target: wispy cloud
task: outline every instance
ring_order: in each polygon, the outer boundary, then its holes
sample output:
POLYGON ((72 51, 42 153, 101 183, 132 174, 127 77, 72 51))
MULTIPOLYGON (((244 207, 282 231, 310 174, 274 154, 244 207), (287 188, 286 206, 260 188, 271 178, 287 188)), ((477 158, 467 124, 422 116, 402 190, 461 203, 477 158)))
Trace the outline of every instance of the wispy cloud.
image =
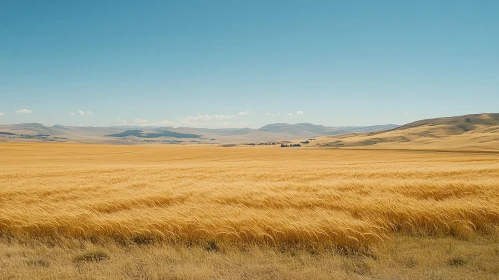
POLYGON ((123 119, 117 119, 121 125, 144 126, 148 126, 159 127, 163 126, 180 127, 212 128, 233 128, 246 127, 251 123, 245 122, 236 122, 230 120, 236 119, 238 115, 245 115, 249 112, 241 112, 236 114, 231 115, 217 114, 205 114, 195 115, 177 118, 173 121, 168 120, 156 121, 151 121, 144 119, 135 119, 132 121, 127 121, 123 119))
POLYGON ((244 116, 249 115, 249 112, 247 111, 242 111, 237 114, 244 116))
POLYGON ((16 113, 31 114, 32 112, 31 110, 27 109, 21 109, 14 112, 16 112, 16 113))
MULTIPOLYGON (((267 113, 264 115, 272 117, 277 116, 281 116, 281 113, 279 112, 277 113, 267 113)), ((283 113, 282 115, 284 115, 283 113)))
POLYGON ((236 118, 236 116, 234 115, 230 115, 216 114, 210 115, 207 114, 203 115, 189 116, 182 118, 177 118, 177 120, 194 121, 201 120, 205 121, 210 120, 224 120, 236 118))
POLYGON ((166 120, 162 120, 164 121, 160 121, 152 123, 150 124, 153 126, 178 126, 178 124, 177 123, 166 120))
MULTIPOLYGON (((161 125, 165 125, 179 127, 192 127, 215 128, 220 128, 241 127, 242 125, 241 123, 237 123, 227 122, 230 120, 237 118, 237 115, 211 114, 213 115, 206 114, 204 115, 188 116, 181 118, 177 118, 175 122, 170 122, 166 121, 161 125)), ((242 115, 239 112, 238 115, 242 115)), ((240 112, 243 113, 248 113, 246 112, 240 112)))
POLYGON ((157 123, 150 123, 149 120, 137 118, 131 121, 128 121, 124 119, 117 119, 120 125, 124 125, 139 126, 158 126, 157 123))
MULTIPOLYGON (((281 116, 281 113, 267 113, 264 115, 272 117, 277 116, 281 116)), ((298 111, 294 114, 297 115, 304 115, 304 112, 302 111, 298 111)), ((283 114, 283 116, 293 116, 293 113, 290 112, 286 114, 283 114)))
POLYGON ((239 122, 223 121, 201 122, 186 121, 174 122, 163 121, 159 126, 163 126, 184 127, 207 128, 238 128, 247 127, 251 124, 247 122, 239 122))
POLYGON ((70 112, 69 115, 74 116, 74 113, 72 112, 70 112))
POLYGON ((4 113, 2 112, 0 112, 0 117, 4 116, 4 113))
POLYGON ((78 112, 80 115, 84 115, 89 116, 94 115, 94 113, 90 111, 88 111, 78 110, 78 112))
POLYGON ((149 123, 149 121, 144 119, 134 119, 133 122, 134 125, 148 125, 149 123))

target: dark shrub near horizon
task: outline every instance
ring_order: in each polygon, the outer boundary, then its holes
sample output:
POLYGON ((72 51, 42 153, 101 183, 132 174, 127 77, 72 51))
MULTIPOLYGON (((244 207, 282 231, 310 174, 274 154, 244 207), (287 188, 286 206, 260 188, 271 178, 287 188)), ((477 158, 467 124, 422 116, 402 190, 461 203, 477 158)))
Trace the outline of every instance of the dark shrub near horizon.
POLYGON ((202 136, 200 135, 194 134, 190 134, 174 132, 165 130, 158 133, 143 133, 142 130, 128 130, 123 132, 115 134, 105 135, 108 137, 118 137, 135 136, 141 138, 154 138, 165 137, 184 138, 199 138, 202 136))

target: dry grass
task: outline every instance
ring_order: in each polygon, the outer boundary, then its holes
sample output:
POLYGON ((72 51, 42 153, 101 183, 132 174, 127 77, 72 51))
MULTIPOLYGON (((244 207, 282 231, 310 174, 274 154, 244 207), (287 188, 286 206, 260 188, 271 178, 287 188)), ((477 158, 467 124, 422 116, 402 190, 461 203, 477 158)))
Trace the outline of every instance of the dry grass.
POLYGON ((326 251, 316 252, 295 249, 281 250, 266 246, 250 246, 243 248, 222 244, 218 251, 209 250, 203 246, 186 246, 164 243, 145 245, 134 244, 123 246, 113 242, 94 243, 81 240, 66 240, 55 245, 30 239, 21 242, 14 240, 9 241, 0 239, 0 279, 415 279, 497 279, 499 275, 499 240, 486 237, 475 237, 472 242, 448 238, 409 237, 396 235, 388 245, 377 248, 373 255, 343 255, 339 253, 326 251))
MULTIPOLYGON (((277 251, 301 250, 309 254, 331 252, 342 254, 356 252, 369 256, 379 248, 393 244, 398 235, 440 238, 452 237, 461 240, 473 240, 478 236, 496 236, 499 219, 499 154, 384 151, 361 151, 306 149, 282 149, 275 147, 241 148, 223 148, 198 146, 140 147, 69 144, 0 144, 0 235, 13 240, 41 240, 43 244, 63 244, 72 240, 96 243, 113 242, 119 246, 154 244, 149 246, 174 246, 185 248, 199 248, 217 254, 223 248, 239 250, 261 246, 277 251)), ((357 275, 378 273, 367 259, 365 264, 345 262, 339 267, 344 271, 352 271, 357 275)), ((461 264, 452 266, 461 269, 470 263, 449 259, 442 262, 461 264)), ((111 260, 93 262, 97 267, 114 260, 111 253, 111 260)), ((414 260, 407 259, 407 267, 417 265, 414 260)))

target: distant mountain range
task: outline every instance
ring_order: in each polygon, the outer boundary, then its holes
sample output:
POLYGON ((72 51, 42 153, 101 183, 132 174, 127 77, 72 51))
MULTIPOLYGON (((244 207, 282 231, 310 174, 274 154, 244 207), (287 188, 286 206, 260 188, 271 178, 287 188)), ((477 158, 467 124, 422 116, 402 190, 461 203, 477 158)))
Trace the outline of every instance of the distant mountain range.
POLYGON ((123 144, 144 143, 180 143, 184 142, 211 143, 232 143, 265 142, 272 141, 276 142, 290 140, 348 133, 381 131, 396 128, 394 124, 370 126, 331 127, 306 123, 293 124, 279 123, 270 124, 257 129, 246 128, 224 129, 193 128, 183 127, 178 128, 170 127, 150 127, 128 126, 96 127, 66 126, 61 125, 47 126, 37 123, 23 123, 25 124, 0 125, 0 141, 44 141, 123 144))
POLYGON ((499 151, 499 114, 486 113, 442 118, 426 119, 399 126, 391 124, 386 125, 364 126, 332 127, 307 123, 292 124, 282 123, 269 124, 257 129, 248 128, 224 129, 192 128, 120 126, 106 127, 88 127, 56 125, 52 126, 47 126, 37 123, 30 123, 7 125, 0 125, 0 142, 18 142, 27 141, 60 142, 98 143, 117 144, 141 144, 145 143, 178 144, 198 143, 203 144, 221 144, 226 147, 237 145, 282 144, 291 142, 309 146, 357 149, 414 149, 488 151, 499 151))

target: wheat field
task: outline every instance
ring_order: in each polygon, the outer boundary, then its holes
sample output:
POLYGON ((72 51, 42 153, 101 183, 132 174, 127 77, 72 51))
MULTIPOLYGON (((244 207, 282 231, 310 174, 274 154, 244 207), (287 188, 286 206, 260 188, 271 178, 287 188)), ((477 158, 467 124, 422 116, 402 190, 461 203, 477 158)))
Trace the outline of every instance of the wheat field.
POLYGON ((138 147, 65 144, 5 144, 1 146, 0 197, 0 232, 11 236, 99 238, 159 240, 174 242, 221 241, 235 243, 303 244, 320 245, 342 245, 350 247, 367 247, 373 243, 387 241, 392 232, 405 232, 410 234, 467 236, 475 232, 490 232, 499 222, 499 156, 495 154, 477 154, 377 152, 330 150, 263 148, 229 148, 188 146, 170 147, 138 147))
POLYGON ((66 240, 82 240, 86 242, 113 242, 117 244, 171 244, 175 246, 189 246, 211 244, 215 248, 226 246, 241 248, 251 245, 285 250, 292 248, 312 248, 316 250, 343 250, 368 252, 381 244, 392 244, 399 236, 469 240, 477 236, 497 236, 499 221, 499 153, 396 151, 368 151, 335 149, 259 147, 167 146, 126 146, 36 143, 1 143, 0 151, 0 235, 14 240, 38 240, 45 243, 66 240))

